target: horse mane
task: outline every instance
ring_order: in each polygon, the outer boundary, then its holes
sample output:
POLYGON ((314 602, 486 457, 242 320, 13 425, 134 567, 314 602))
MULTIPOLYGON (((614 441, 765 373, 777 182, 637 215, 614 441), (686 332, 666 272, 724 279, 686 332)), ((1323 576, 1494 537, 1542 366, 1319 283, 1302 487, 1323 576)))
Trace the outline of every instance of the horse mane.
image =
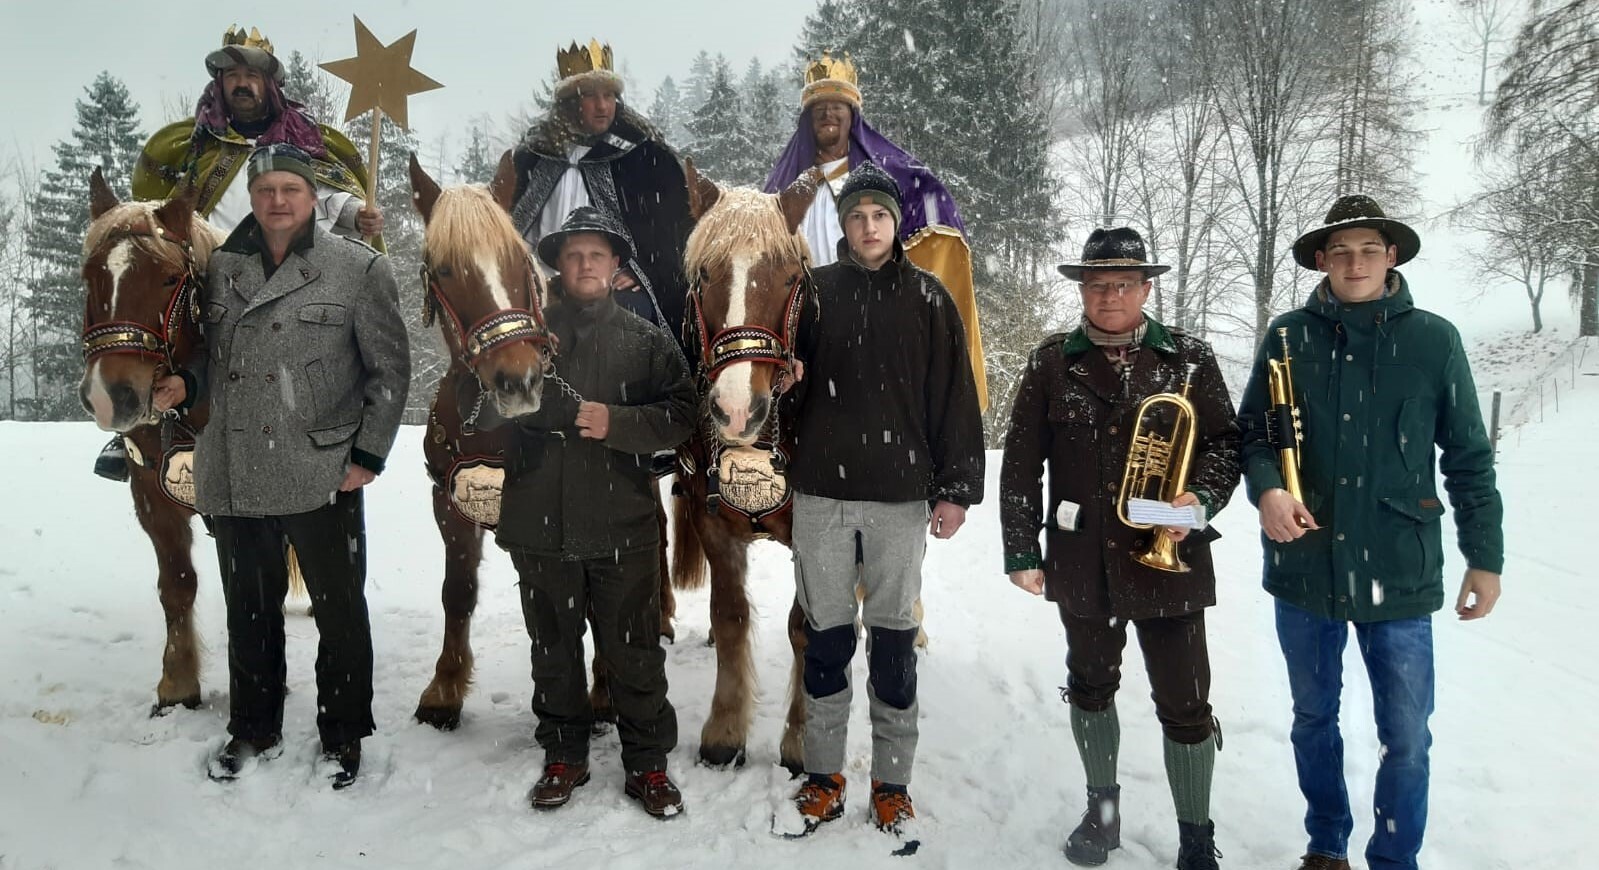
POLYGON ((514 227, 509 216, 483 185, 460 185, 443 189, 438 196, 426 228, 424 243, 424 257, 429 264, 456 263, 471 263, 481 254, 487 252, 502 260, 506 258, 528 258, 529 252, 526 243, 514 227))
POLYGON ((809 264, 810 251, 802 233, 790 232, 777 201, 779 197, 748 187, 724 188, 713 207, 700 217, 687 242, 684 258, 685 269, 691 277, 701 270, 727 264, 739 253, 757 255, 768 252, 784 253, 809 264))
MULTIPOLYGON (((155 213, 162 202, 120 202, 90 223, 82 248, 82 259, 86 261, 112 239, 124 236, 147 255, 169 266, 184 268, 189 264, 183 248, 153 232, 158 223, 155 213)), ((210 255, 225 239, 224 235, 196 213, 192 218, 190 230, 191 255, 195 269, 203 274, 208 265, 210 255)))

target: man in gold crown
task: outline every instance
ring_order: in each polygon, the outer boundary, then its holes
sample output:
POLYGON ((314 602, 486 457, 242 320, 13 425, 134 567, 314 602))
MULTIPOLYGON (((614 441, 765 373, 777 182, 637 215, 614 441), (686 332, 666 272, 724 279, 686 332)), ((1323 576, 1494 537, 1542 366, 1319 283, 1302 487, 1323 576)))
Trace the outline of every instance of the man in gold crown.
POLYGON ((624 82, 614 70, 611 46, 592 41, 557 52, 559 78, 550 110, 529 129, 514 151, 517 179, 512 221, 531 245, 558 229, 575 208, 588 205, 616 219, 626 231, 632 254, 611 278, 618 304, 662 328, 679 341, 686 284, 680 259, 692 224, 683 169, 678 158, 655 127, 623 101, 624 82))
POLYGON ((366 172, 356 148, 341 132, 315 121, 303 105, 287 98, 282 89, 285 72, 270 43, 257 29, 228 28, 219 48, 207 54, 204 62, 211 79, 201 95, 194 116, 166 126, 154 134, 144 148, 132 177, 132 193, 137 200, 164 200, 185 183, 193 183, 199 191, 197 211, 222 232, 229 233, 252 211, 243 166, 254 147, 278 143, 292 144, 311 156, 317 183, 315 219, 321 228, 347 237, 377 237, 383 225, 381 212, 363 205, 367 184, 366 172))
MULTIPOLYGON (((223 36, 221 47, 207 54, 204 62, 210 78, 198 102, 194 116, 161 128, 146 143, 132 175, 132 195, 139 200, 165 200, 187 183, 198 188, 197 212, 226 236, 252 213, 245 166, 248 155, 258 146, 285 142, 309 154, 316 181, 314 220, 321 229, 351 238, 370 237, 381 250, 382 212, 363 206, 368 177, 356 147, 336 129, 317 123, 301 104, 287 98, 282 89, 285 72, 270 43, 256 28, 230 27, 223 36)), ((127 479, 125 446, 119 434, 101 450, 94 472, 115 481, 127 479)))
POLYGON ((959 210, 946 188, 925 164, 880 134, 864 120, 855 64, 848 58, 835 59, 827 54, 807 67, 797 129, 765 182, 765 191, 775 193, 785 188, 798 177, 814 169, 820 173, 820 192, 801 226, 811 250, 813 266, 828 265, 841 257, 843 237, 837 204, 847 173, 854 167, 869 160, 888 173, 905 193, 899 233, 906 256, 918 267, 935 275, 950 293, 965 324, 968 352, 982 409, 987 409, 986 377, 973 281, 970 250, 959 210))

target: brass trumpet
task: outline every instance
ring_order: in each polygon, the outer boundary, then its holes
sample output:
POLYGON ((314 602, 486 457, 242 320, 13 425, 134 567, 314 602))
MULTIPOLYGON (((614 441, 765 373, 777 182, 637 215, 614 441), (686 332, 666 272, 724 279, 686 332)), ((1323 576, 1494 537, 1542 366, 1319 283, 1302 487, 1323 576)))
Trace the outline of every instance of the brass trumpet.
MULTIPOLYGON (((1140 403, 1135 414, 1135 427, 1130 443, 1117 504, 1118 516, 1125 525, 1139 529, 1153 528, 1150 524, 1132 522, 1127 515, 1127 503, 1132 497, 1170 502, 1184 491, 1192 460, 1196 431, 1197 414, 1189 396, 1197 365, 1188 364, 1180 393, 1162 393, 1149 396, 1140 403), (1145 424, 1145 418, 1151 410, 1168 406, 1175 417, 1168 432, 1160 432, 1145 424)), ((1133 554, 1136 562, 1152 568, 1173 573, 1186 573, 1191 570, 1180 558, 1176 545, 1165 528, 1159 528, 1148 549, 1133 554)))
POLYGON ((1269 398, 1272 406, 1267 415, 1267 439, 1277 451, 1285 490, 1300 504, 1305 503, 1299 475, 1300 453, 1303 442, 1303 432, 1300 412, 1295 402, 1290 365, 1291 360, 1286 327, 1279 327, 1276 331, 1281 342, 1282 360, 1267 359, 1269 398))

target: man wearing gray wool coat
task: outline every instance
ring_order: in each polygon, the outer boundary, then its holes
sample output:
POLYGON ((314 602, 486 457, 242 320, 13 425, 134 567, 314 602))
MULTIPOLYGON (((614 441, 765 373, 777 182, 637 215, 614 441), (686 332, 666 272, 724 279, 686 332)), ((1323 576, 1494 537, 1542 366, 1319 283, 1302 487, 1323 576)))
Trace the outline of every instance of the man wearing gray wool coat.
POLYGON ((338 789, 353 783, 359 769, 361 739, 372 733, 372 646, 364 592, 365 546, 362 488, 380 474, 402 418, 410 372, 409 349, 389 260, 369 246, 320 230, 312 220, 316 189, 308 155, 292 145, 274 144, 253 151, 248 164, 252 211, 211 259, 201 314, 208 351, 196 368, 162 379, 154 399, 160 408, 184 404, 203 394, 211 400, 211 420, 196 441, 197 510, 212 518, 228 615, 231 738, 208 765, 210 778, 229 781, 254 769, 259 760, 280 755, 285 686, 283 603, 288 583, 286 549, 293 546, 310 592, 320 639, 316 664, 318 725, 323 751, 318 770, 338 789))

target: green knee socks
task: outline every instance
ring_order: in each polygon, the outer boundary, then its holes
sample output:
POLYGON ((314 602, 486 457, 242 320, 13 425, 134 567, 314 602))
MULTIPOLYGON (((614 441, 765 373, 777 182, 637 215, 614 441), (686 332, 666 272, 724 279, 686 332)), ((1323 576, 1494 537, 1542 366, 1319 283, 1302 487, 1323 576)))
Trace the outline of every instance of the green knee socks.
POLYGON ((1093 712, 1085 711, 1073 704, 1070 708, 1070 721, 1072 731, 1084 768, 1088 788, 1104 788, 1116 785, 1120 732, 1116 709, 1113 704, 1103 711, 1093 712))
POLYGON ((1210 820, 1210 798, 1216 751, 1216 739, 1213 734, 1198 744, 1180 744, 1168 738, 1164 739, 1164 759, 1178 820, 1190 824, 1203 824, 1210 820))

